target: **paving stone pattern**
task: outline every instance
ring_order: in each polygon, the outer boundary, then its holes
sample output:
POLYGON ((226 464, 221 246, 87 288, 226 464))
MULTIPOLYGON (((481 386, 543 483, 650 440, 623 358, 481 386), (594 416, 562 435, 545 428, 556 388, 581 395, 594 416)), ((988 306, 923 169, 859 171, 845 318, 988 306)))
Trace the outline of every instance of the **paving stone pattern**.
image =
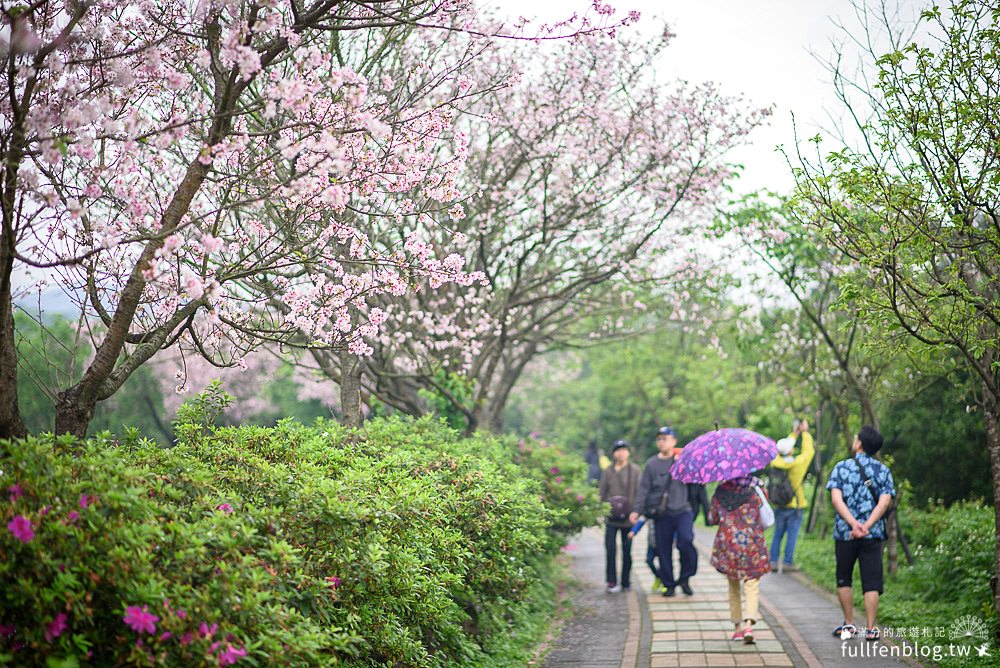
MULTIPOLYGON (((918 663, 885 657, 845 657, 845 644, 830 635, 831 628, 839 622, 840 612, 835 600, 800 575, 770 574, 762 580, 761 620, 755 626, 756 644, 748 645, 730 639, 734 628, 729 617, 727 579, 711 567, 708 558, 713 532, 702 528, 698 529, 699 571, 691 582, 695 595, 687 597, 678 589, 676 597, 667 598, 652 592, 653 577, 645 563, 646 539, 642 533, 633 548, 633 592, 606 594, 603 581, 604 566, 603 531, 595 528, 584 531, 567 546, 580 587, 574 596, 574 614, 551 644, 543 665, 547 668, 653 668, 683 666, 777 666, 895 668, 918 663)), ((680 570, 675 551, 675 573, 680 570)))

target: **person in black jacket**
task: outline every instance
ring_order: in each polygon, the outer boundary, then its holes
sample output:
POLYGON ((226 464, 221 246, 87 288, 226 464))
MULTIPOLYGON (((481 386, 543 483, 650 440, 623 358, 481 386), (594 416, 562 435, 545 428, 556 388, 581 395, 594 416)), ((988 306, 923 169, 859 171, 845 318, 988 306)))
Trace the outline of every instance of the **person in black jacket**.
POLYGON ((698 483, 688 483, 688 499, 692 509, 694 519, 696 519, 700 509, 704 515, 706 526, 708 525, 708 517, 709 503, 706 490, 705 485, 698 483))
POLYGON ((601 453, 597 446, 596 441, 591 440, 589 444, 588 449, 585 455, 585 459, 588 465, 588 483, 595 484, 599 482, 601 475, 600 459, 601 453))
POLYGON ((674 596, 677 586, 687 595, 694 595, 688 579, 697 573, 697 552, 693 543, 693 513, 689 502, 687 484, 673 478, 670 471, 675 459, 673 450, 677 442, 674 430, 669 427, 662 427, 657 431, 656 444, 659 453, 646 461, 633 508, 629 521, 634 524, 641 514, 654 520, 661 581, 665 588, 663 596, 674 596), (671 557, 675 538, 680 556, 680 573, 675 580, 671 557))

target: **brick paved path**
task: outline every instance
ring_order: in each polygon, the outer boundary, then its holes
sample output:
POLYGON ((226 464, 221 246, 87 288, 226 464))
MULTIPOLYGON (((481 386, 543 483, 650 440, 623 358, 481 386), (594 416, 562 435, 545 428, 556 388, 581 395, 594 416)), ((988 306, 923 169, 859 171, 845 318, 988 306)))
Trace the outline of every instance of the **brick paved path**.
MULTIPOLYGON (((581 589, 574 593, 574 615, 551 645, 544 662, 545 668, 653 668, 683 666, 802 666, 813 668, 860 666, 867 668, 898 668, 908 664, 889 658, 853 658, 843 656, 844 643, 830 637, 830 628, 839 621, 840 611, 833 598, 798 576, 772 574, 762 579, 761 618, 755 626, 756 645, 747 645, 729 640, 733 630, 728 609, 727 580, 710 566, 708 557, 713 533, 700 527, 695 540, 699 549, 699 573, 690 581, 695 593, 690 598, 679 591, 672 599, 651 593, 653 577, 645 563, 646 541, 642 533, 633 548, 633 592, 607 595, 603 588, 604 555, 601 529, 587 529, 568 545, 581 589)), ((679 571, 675 553, 675 573, 679 571)))
MULTIPOLYGON (((654 668, 681 666, 793 666, 793 661, 776 638, 767 618, 758 621, 755 627, 756 644, 748 645, 730 639, 733 629, 729 611, 727 579, 708 565, 707 553, 700 553, 698 575, 690 581, 695 595, 688 597, 678 590, 676 597, 668 598, 651 593, 652 575, 643 563, 639 578, 652 622, 652 637, 649 667, 654 668)), ((675 573, 680 572, 675 550, 675 573)))

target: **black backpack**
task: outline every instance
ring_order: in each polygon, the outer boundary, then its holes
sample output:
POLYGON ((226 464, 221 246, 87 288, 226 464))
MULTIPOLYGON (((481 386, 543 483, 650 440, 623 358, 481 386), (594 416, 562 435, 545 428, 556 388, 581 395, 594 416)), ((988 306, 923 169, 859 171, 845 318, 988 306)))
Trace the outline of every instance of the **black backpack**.
POLYGON ((768 497, 772 505, 776 507, 784 507, 789 505, 795 498, 795 492, 789 479, 787 471, 783 469, 772 468, 768 470, 768 497))

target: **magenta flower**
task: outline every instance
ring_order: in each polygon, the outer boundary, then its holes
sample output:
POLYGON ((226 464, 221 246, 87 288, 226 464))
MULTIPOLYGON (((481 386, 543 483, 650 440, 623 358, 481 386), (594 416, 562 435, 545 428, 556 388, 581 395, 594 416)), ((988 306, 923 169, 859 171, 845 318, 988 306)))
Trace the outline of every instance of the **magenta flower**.
POLYGON ((50 641, 60 636, 67 629, 67 615, 63 612, 61 612, 56 615, 54 619, 46 625, 45 636, 46 641, 50 641))
POLYGON ((576 499, 579 503, 580 502, 584 501, 584 495, 580 494, 579 493, 576 497, 576 499))
POLYGON ((187 614, 185 610, 179 608, 176 612, 176 616, 181 619, 182 619, 186 618, 187 614))
POLYGON ((562 476, 557 476, 554 480, 555 483, 560 484, 561 484, 563 479, 562 476))
POLYGON ((336 576, 330 576, 324 579, 329 583, 331 588, 335 589, 340 586, 341 582, 340 578, 336 576))
POLYGON ((226 503, 218 505, 216 509, 222 511, 227 515, 232 513, 233 509, 230 504, 226 503))
POLYGON ((553 475, 557 475, 559 472, 559 468, 557 467, 553 467, 550 469, 550 473, 553 475))
POLYGON ((16 631, 16 626, 12 624, 0 624, 0 636, 9 637, 13 635, 16 631))
POLYGON ((79 501, 79 505, 81 509, 85 509, 93 502, 93 498, 88 496, 87 494, 81 494, 79 501))
POLYGON ((51 510, 51 505, 46 505, 46 506, 42 508, 40 512, 40 516, 43 517, 47 516, 51 510))
POLYGON ((203 638, 208 638, 212 637, 218 628, 218 624, 212 624, 210 627, 203 621, 199 627, 199 636, 203 638))
POLYGON ((193 640, 193 636, 192 632, 187 632, 180 638, 180 643, 182 646, 186 646, 190 644, 193 640))
POLYGON ((69 512, 67 517, 68 521, 73 524, 76 524, 79 518, 79 514, 76 510, 69 512))
POLYGON ((126 608, 126 613, 122 620, 137 633, 143 632, 153 634, 156 632, 156 624, 159 620, 158 616, 154 615, 148 611, 148 606, 143 605, 141 609, 137 606, 130 606, 126 608))
POLYGON ((35 535, 31 521, 21 515, 17 515, 7 525, 8 530, 19 540, 24 543, 28 543, 33 539, 35 535))
POLYGON ((236 663, 238 659, 247 655, 246 650, 242 647, 234 647, 231 645, 227 644, 226 648, 218 656, 219 666, 228 666, 236 663))
POLYGON ((159 641, 162 642, 168 639, 173 635, 171 632, 167 631, 162 633, 159 637, 159 641))
POLYGON ((23 490, 19 484, 15 483, 15 484, 8 487, 8 490, 10 494, 9 498, 12 503, 17 501, 23 494, 23 490))

